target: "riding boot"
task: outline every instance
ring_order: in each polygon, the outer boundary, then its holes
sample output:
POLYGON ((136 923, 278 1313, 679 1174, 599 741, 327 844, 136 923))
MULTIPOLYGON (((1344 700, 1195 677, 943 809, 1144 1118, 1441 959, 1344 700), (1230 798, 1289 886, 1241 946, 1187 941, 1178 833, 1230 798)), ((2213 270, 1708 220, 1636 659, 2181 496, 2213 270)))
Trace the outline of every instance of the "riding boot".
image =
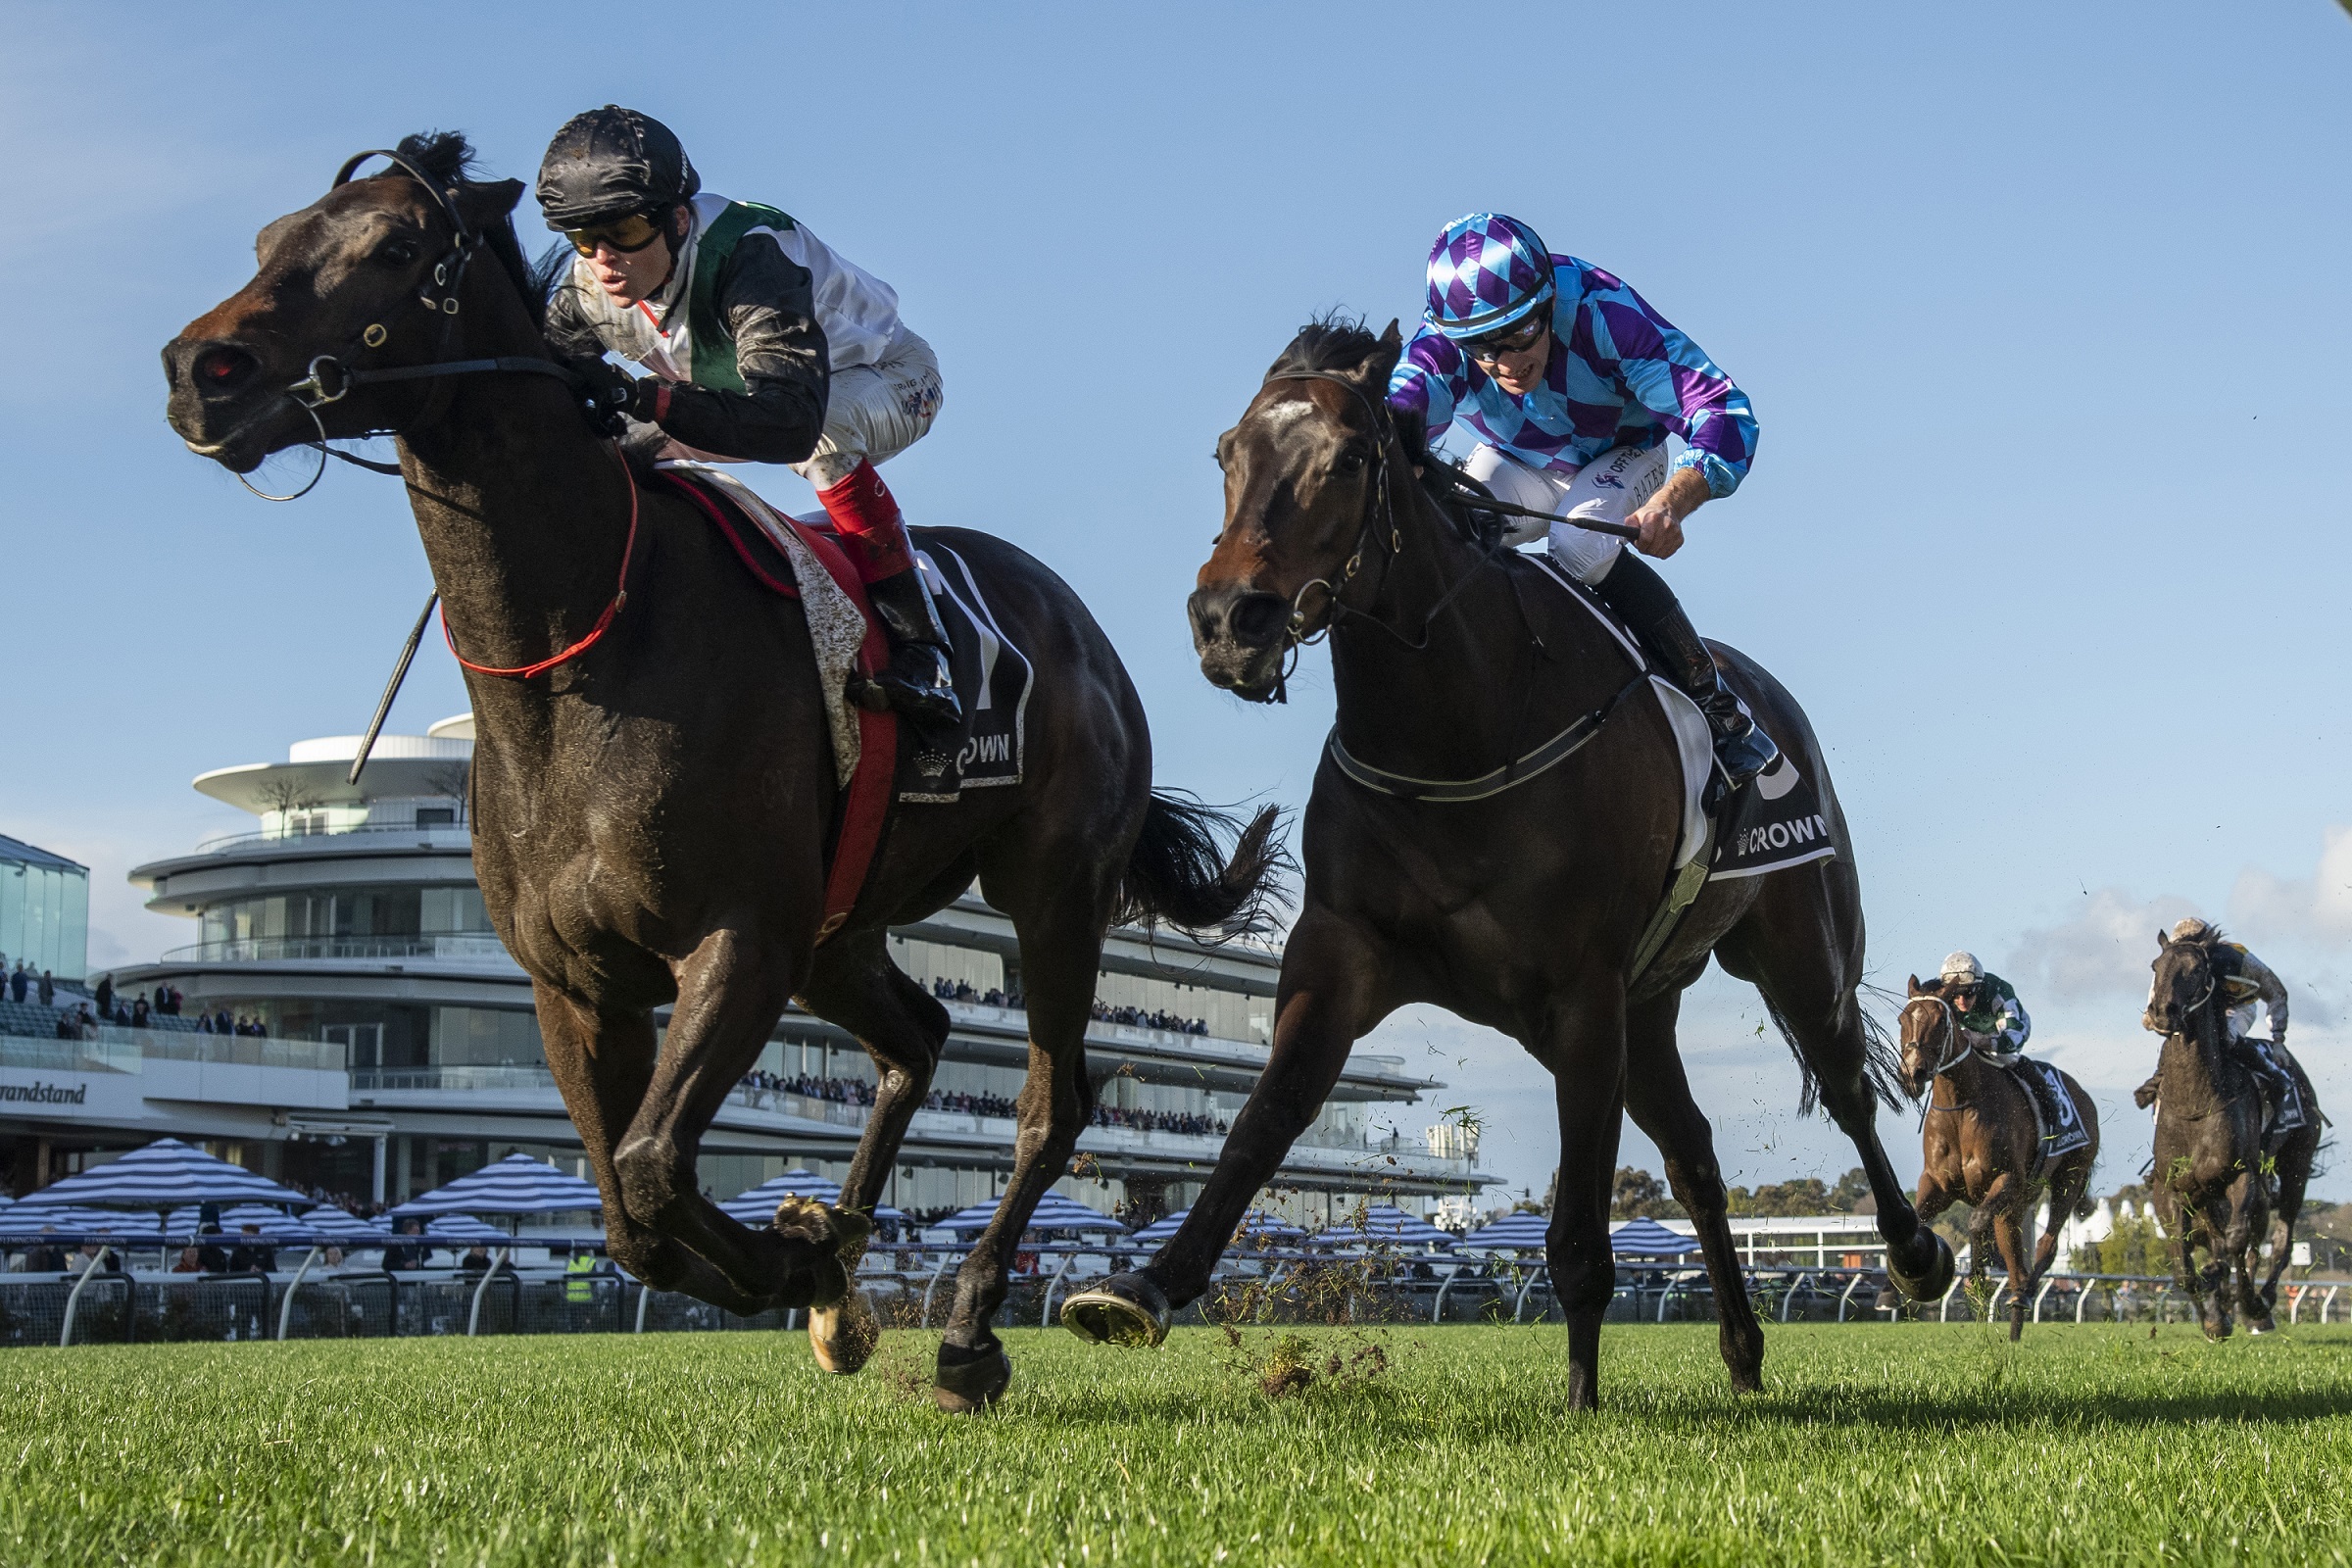
POLYGON ((898 504, 869 460, 860 458, 850 473, 816 493, 867 587, 868 598, 891 647, 888 666, 865 683, 864 704, 894 709, 924 726, 953 731, 960 727, 962 712, 952 681, 948 636, 914 562, 898 504))
POLYGON ((925 725, 953 732, 960 726, 963 712, 952 680, 948 636, 919 570, 911 569, 867 584, 867 596, 890 643, 890 663, 867 683, 878 689, 889 707, 925 725))
POLYGON ((1708 646, 1699 638, 1666 581, 1632 551, 1621 551, 1605 574, 1592 585, 1602 601, 1624 617, 1662 674, 1691 697, 1707 719, 1717 761, 1734 791, 1772 765, 1779 756, 1778 748, 1724 680, 1708 646))

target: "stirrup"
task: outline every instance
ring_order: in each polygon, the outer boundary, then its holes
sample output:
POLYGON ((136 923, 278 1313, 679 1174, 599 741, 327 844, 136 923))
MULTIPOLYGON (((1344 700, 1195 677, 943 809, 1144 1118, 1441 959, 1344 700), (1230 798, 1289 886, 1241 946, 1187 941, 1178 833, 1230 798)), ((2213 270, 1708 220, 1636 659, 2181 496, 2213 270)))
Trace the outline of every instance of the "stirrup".
POLYGON ((1759 725, 1751 719, 1743 735, 1715 737, 1714 756, 1727 780, 1729 791, 1737 792, 1774 764, 1781 755, 1778 747, 1759 725))
POLYGON ((909 642, 892 649, 891 664, 867 681, 869 689, 881 698, 884 706, 920 723, 949 729, 959 728, 963 718, 961 704, 954 686, 946 651, 932 644, 909 642), (929 665, 920 679, 912 679, 897 665, 919 662, 929 665))

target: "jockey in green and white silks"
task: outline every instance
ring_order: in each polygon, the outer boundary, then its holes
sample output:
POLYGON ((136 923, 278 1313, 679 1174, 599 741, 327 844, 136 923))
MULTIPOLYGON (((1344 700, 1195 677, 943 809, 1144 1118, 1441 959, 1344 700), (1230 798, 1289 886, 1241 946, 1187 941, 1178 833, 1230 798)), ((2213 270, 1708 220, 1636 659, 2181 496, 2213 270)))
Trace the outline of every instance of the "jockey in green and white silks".
POLYGON ((1997 1066, 2014 1065, 2031 1036, 2031 1019, 2012 986, 1999 976, 1986 972, 1974 955, 1964 950, 1954 952, 1945 957, 1939 971, 1939 994, 1951 1005, 1963 1030, 1988 1039, 1990 1043, 1979 1051, 1997 1066))
MULTIPOLYGON (((2283 1054, 2289 1015, 2288 992, 2280 978, 2243 944, 2222 938, 2205 920, 2191 915, 2177 922, 2171 933, 2176 941, 2213 942, 2216 959, 2215 985, 2227 1004, 2224 1047, 2258 1077, 2276 1108, 2299 1104, 2300 1098, 2283 1054), (2269 1015, 2270 1040, 2251 1034, 2258 1005, 2269 1015)), ((2144 1109, 2156 1101, 2161 1075, 2153 1075, 2134 1093, 2135 1103, 2144 1109)))
POLYGON ((948 669, 946 636, 913 563, 898 505, 874 468, 927 434, 943 401, 935 355, 900 318, 897 293, 778 209, 706 193, 677 137, 653 118, 611 105, 576 117, 559 131, 540 170, 537 195, 550 226, 566 233, 576 257, 551 298, 544 326, 552 348, 593 384, 599 406, 618 417, 623 451, 639 462, 677 458, 785 463, 810 481, 860 573, 893 649, 890 667, 872 683, 893 707, 926 722, 953 726, 961 717, 948 669), (604 359, 609 352, 644 368, 634 377, 604 359))

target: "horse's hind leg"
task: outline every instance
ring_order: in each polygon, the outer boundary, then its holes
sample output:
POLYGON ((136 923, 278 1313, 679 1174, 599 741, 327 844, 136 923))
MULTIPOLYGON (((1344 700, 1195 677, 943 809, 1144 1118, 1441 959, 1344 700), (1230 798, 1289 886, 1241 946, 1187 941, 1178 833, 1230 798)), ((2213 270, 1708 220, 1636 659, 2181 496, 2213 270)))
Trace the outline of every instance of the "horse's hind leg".
POLYGON ((1677 1046, 1675 1028, 1681 998, 1680 989, 1673 989, 1628 1009, 1626 1107, 1638 1127, 1659 1147, 1674 1195, 1694 1223, 1718 1309, 1720 1349, 1737 1393, 1759 1392, 1764 1343, 1727 1218, 1727 1195, 1713 1148, 1710 1125, 1692 1098, 1677 1046))
POLYGON ((1018 1100, 1012 1172, 995 1214, 958 1270, 955 1302, 939 1348, 934 1396, 943 1410, 974 1413, 995 1402, 1010 1381, 1010 1363, 991 1325, 1007 1293, 1010 1259, 1040 1199, 1067 1171, 1076 1143, 1094 1108, 1094 1093, 1085 1071, 1085 1034, 1091 1015, 1102 947, 1115 897, 1117 872, 1102 863, 1110 850, 1123 867, 1128 840, 1107 834, 1090 845, 1059 838, 1040 845, 1021 835, 993 841, 982 851, 983 887, 991 903, 1009 913, 1018 934, 1029 1034, 1029 1072, 1018 1100))
POLYGON ((2070 1219, 2075 1217, 2088 1184, 2093 1166, 2094 1145, 2063 1159, 2052 1173, 2047 1192, 2049 1221, 2037 1241, 2033 1263, 2033 1280, 2036 1285, 2053 1265, 2060 1236, 2070 1219))
MULTIPOLYGON (((2265 1307, 2275 1309, 2278 1285, 2290 1261, 2294 1235, 2321 1136, 2317 1122, 2291 1135, 2276 1159, 2277 1191, 2274 1208, 2278 1223, 2274 1231, 2274 1253, 2262 1296, 2265 1307)), ((2307 1086, 2304 1091, 2306 1105, 2317 1104, 2307 1086)))
POLYGON ((1568 1321, 1570 1368, 1568 1402, 1572 1410, 1597 1407, 1599 1331, 1615 1287, 1615 1267, 1606 1224, 1609 1194, 1616 1161, 1626 1095, 1626 1018, 1624 993, 1613 986, 1592 985, 1554 1002, 1540 1040, 1528 1044, 1553 1074, 1561 1139, 1555 1209, 1547 1233, 1547 1255, 1556 1298, 1568 1321))
POLYGON ((1954 1263, 1948 1244, 1922 1223, 1875 1130, 1876 1095, 1870 1075, 1870 1042, 1854 988, 1860 976, 1863 945, 1858 888, 1845 860, 1833 859, 1768 876, 1755 904, 1718 947, 1717 956, 1727 972, 1756 985, 1793 1039, 1798 1053, 1818 1083, 1821 1102, 1857 1151, 1876 1203, 1879 1231, 1887 1244, 1887 1275, 1906 1297, 1921 1301, 1940 1299, 1953 1281, 1954 1263))
POLYGON ((2034 1287, 2027 1266, 2024 1227, 2032 1193, 2013 1175, 2006 1174, 1999 1180, 2009 1184, 2009 1190, 2000 1197, 1998 1208, 1993 1213, 1991 1228, 2007 1273, 2009 1300, 2010 1340, 2021 1340, 2028 1311, 2027 1298, 2034 1287))
MULTIPOLYGON (((913 1113, 924 1103, 950 1027, 946 1008, 890 961, 883 928, 843 932, 821 948, 801 999, 811 1011, 855 1035, 878 1067, 875 1100, 845 1182, 840 1207, 869 1216, 880 1200, 913 1113)), ((848 1374, 860 1370, 878 1342, 879 1326, 862 1292, 853 1288, 836 1306, 811 1309, 808 1327, 813 1354, 826 1371, 848 1374)))

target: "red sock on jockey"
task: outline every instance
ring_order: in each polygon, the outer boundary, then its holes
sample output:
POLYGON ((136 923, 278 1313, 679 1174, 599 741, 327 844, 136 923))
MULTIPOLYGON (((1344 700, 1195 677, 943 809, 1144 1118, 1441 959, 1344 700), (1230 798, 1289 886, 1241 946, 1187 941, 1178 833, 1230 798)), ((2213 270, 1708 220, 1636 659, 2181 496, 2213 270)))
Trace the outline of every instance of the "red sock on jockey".
POLYGON ((871 583, 912 569, 913 564, 899 506, 869 460, 861 459, 857 468, 839 482, 817 491, 817 496, 858 564, 863 582, 871 583))

